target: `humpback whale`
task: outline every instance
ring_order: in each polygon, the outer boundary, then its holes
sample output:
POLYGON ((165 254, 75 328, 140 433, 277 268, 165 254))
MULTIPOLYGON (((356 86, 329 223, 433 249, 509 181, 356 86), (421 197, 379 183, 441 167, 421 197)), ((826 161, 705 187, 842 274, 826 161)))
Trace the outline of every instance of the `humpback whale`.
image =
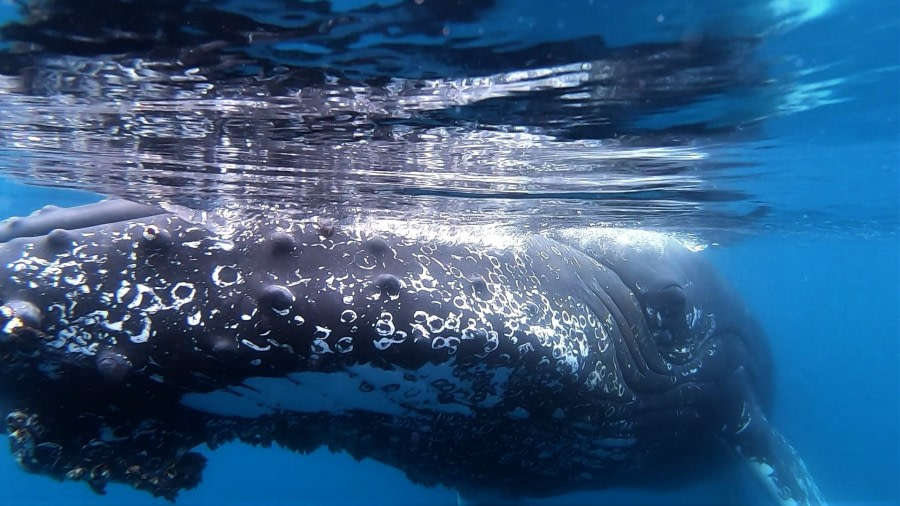
POLYGON ((247 216, 220 228, 192 214, 115 200, 73 208, 50 208, 0 224, 0 402, 13 456, 24 469, 58 479, 81 480, 100 493, 113 481, 174 500, 179 491, 198 485, 207 458, 195 449, 236 440, 309 452, 322 446, 397 467, 416 483, 456 488, 462 499, 534 497, 620 486, 645 487, 675 486, 731 460, 744 462, 779 504, 823 504, 822 497, 797 453, 768 421, 772 395, 772 360, 762 329, 734 292, 696 252, 662 234, 617 230, 586 236, 557 234, 481 237, 469 234, 422 233, 325 219, 247 216))

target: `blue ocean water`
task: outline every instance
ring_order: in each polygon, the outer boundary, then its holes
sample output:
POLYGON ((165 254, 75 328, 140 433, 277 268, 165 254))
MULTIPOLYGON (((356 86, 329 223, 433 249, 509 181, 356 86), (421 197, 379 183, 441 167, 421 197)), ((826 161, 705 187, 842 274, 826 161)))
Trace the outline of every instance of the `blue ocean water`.
MULTIPOLYGON (((753 165, 712 182, 747 195, 739 204, 769 209, 763 221, 731 221, 705 227, 698 238, 708 244, 706 252, 743 296, 768 331, 776 359, 776 399, 773 421, 799 451, 830 504, 900 504, 900 248, 897 230, 900 219, 900 11, 891 1, 877 0, 812 4, 791 20, 797 25, 768 37, 758 50, 770 76, 785 82, 752 100, 780 99, 768 117, 754 124, 750 142, 736 142, 727 156, 753 165)), ((359 462, 323 449, 304 457, 276 448, 260 449, 232 443, 213 452, 201 487, 182 493, 177 504, 455 504, 456 493, 445 489, 427 489, 410 484, 398 471, 370 461, 359 462)), ((739 469, 676 490, 661 492, 617 490, 573 494, 527 504, 678 504, 765 503, 765 498, 739 469)), ((103 498, 79 483, 59 483, 18 470, 12 458, 0 458, 0 504, 164 504, 163 500, 115 484, 103 498)), ((46 204, 73 205, 98 200, 99 194, 85 192, 91 184, 65 183, 80 190, 30 186, 56 174, 45 170, 3 179, 0 188, 0 217, 28 214, 46 204)), ((694 11, 712 9, 712 3, 696 2, 674 6, 661 3, 627 11, 630 16, 605 36, 619 45, 653 38, 650 29, 660 16, 671 19, 702 17, 694 11)), ((561 19, 569 32, 591 33, 588 2, 563 2, 561 7, 531 1, 520 10, 555 28, 561 19)), ((665 208, 652 208, 656 226, 691 233, 698 215, 668 214, 665 208)), ((674 106, 658 113, 653 121, 668 121, 666 115, 706 114, 674 106)), ((3 157, 22 157, 20 150, 0 144, 3 157)), ((725 103, 748 107, 747 102, 725 96, 725 103)), ((93 187, 121 189, 114 182, 93 187)), ((102 166, 85 169, 102 175, 102 166)), ((110 161, 98 153, 98 164, 110 161)), ((744 206, 729 216, 743 215, 744 206)), ((724 13, 733 7, 717 5, 724 13)), ((741 133, 729 132, 728 141, 741 133)))

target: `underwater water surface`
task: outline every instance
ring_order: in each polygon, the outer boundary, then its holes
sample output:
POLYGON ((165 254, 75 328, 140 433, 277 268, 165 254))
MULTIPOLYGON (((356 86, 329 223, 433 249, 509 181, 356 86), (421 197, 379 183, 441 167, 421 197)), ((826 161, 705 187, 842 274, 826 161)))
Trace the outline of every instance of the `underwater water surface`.
MULTIPOLYGON (((541 231, 563 228, 632 227, 671 232, 703 248, 760 319, 772 344, 777 372, 773 422, 796 447, 830 504, 900 504, 900 138, 900 9, 891 1, 650 2, 626 6, 601 1, 391 2, 185 2, 189 9, 152 1, 150 20, 134 16, 128 2, 73 2, 59 2, 60 17, 7 3, 0 68, 0 217, 23 216, 48 204, 73 206, 113 195, 153 203, 244 213, 327 214, 349 223, 361 216, 405 220, 415 226, 476 224, 541 231)), ((321 449, 309 455, 233 443, 213 451, 200 487, 181 493, 177 504, 457 504, 455 491, 413 485, 397 469, 321 449)), ((528 504, 768 504, 766 496, 738 465, 672 490, 652 491, 615 489, 524 501, 528 504)), ((163 505, 166 500, 114 484, 100 497, 82 483, 60 483, 19 470, 11 456, 0 455, 0 504, 163 505)))

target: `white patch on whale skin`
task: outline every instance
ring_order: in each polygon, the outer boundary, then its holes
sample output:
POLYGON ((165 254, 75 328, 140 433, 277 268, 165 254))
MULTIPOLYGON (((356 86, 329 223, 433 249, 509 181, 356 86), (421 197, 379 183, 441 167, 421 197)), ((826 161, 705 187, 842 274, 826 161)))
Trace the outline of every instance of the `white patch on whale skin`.
POLYGON ((271 349, 271 344, 263 347, 257 345, 250 341, 246 339, 241 339, 241 343, 245 346, 256 351, 262 352, 267 351, 271 349))
POLYGON ((509 369, 494 369, 491 384, 495 393, 477 403, 455 402, 446 403, 438 400, 439 389, 432 384, 438 380, 452 381, 463 391, 471 392, 471 383, 453 377, 453 367, 448 364, 427 364, 415 370, 398 369, 388 370, 366 365, 354 365, 345 370, 327 373, 317 372, 302 372, 289 374, 284 377, 257 377, 246 379, 242 385, 205 393, 190 393, 183 396, 180 403, 191 408, 219 415, 253 418, 284 411, 310 413, 320 412, 341 413, 356 410, 399 416, 425 416, 410 409, 434 412, 453 413, 471 416, 473 407, 490 408, 499 401, 511 373, 509 369))
POLYGON ((186 319, 187 323, 191 326, 195 326, 202 323, 202 312, 198 309, 194 314, 188 315, 186 319))
POLYGON ((26 326, 24 322, 20 319, 18 317, 14 317, 8 321, 6 325, 3 327, 2 332, 6 335, 11 334, 22 328, 26 326))
POLYGON ((147 342, 151 336, 151 330, 152 322, 150 318, 146 316, 143 316, 143 324, 142 329, 140 333, 136 335, 133 334, 129 335, 129 339, 134 343, 139 344, 147 342))
POLYGON ((78 273, 77 275, 69 276, 64 276, 64 280, 70 285, 76 286, 81 285, 85 282, 86 278, 85 273, 78 273))
POLYGON ((789 497, 782 497, 779 488, 775 471, 773 467, 763 461, 751 458, 746 460, 746 462, 752 473, 768 492, 771 497, 775 498, 780 506, 798 506, 797 500, 789 497))

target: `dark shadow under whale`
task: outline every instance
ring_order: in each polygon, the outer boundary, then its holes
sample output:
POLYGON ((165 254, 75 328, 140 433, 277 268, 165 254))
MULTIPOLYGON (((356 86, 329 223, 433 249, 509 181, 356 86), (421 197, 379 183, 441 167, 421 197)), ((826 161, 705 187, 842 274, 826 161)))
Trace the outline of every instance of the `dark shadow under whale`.
POLYGON ((108 482, 122 482, 170 499, 199 483, 206 459, 193 449, 236 440, 308 452, 322 446, 399 467, 416 483, 454 487, 464 498, 542 496, 617 486, 674 487, 721 464, 730 454, 745 462, 780 504, 822 504, 822 499, 798 455, 767 420, 773 390, 771 358, 762 330, 735 295, 700 256, 673 239, 647 232, 612 230, 583 237, 527 235, 501 237, 460 227, 451 234, 366 223, 338 224, 325 219, 239 219, 217 229, 168 211, 121 201, 109 201, 71 209, 49 209, 0 225, 0 400, 14 457, 25 469, 60 479, 83 480, 100 493, 108 482))

